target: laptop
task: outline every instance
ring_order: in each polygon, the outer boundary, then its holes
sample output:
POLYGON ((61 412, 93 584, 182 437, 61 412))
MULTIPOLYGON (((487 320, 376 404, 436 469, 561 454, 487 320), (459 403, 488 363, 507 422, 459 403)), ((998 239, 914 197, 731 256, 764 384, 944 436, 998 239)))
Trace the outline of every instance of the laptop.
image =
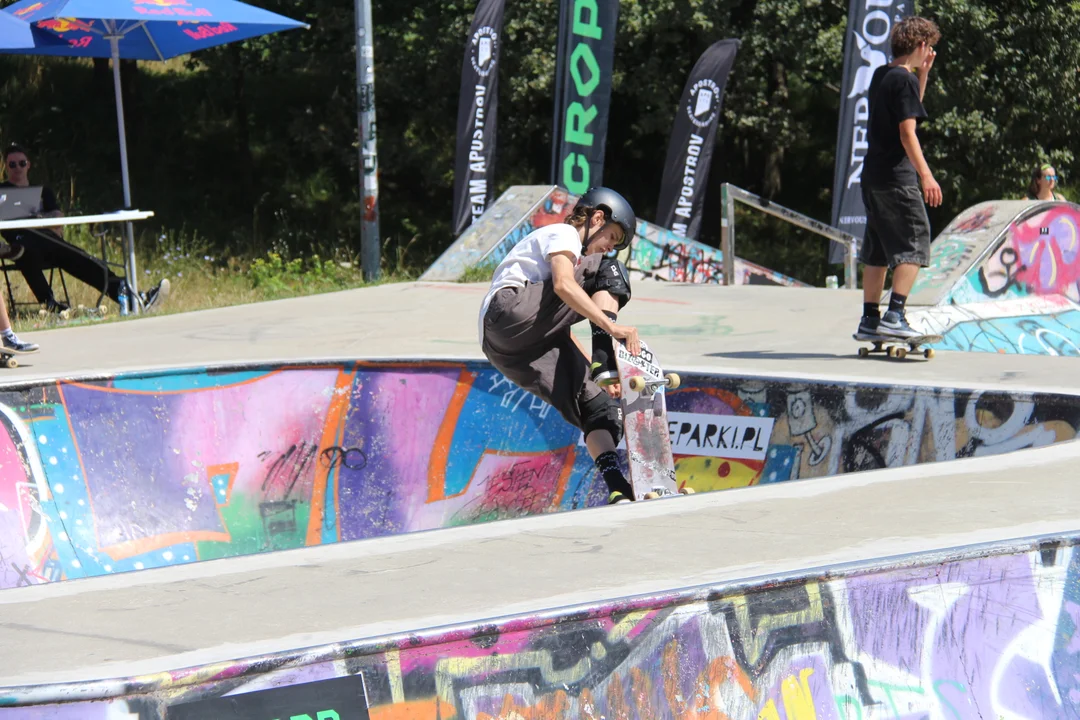
POLYGON ((29 186, 27 187, 0 187, 0 221, 22 219, 27 218, 40 212, 41 206, 42 186, 29 186))

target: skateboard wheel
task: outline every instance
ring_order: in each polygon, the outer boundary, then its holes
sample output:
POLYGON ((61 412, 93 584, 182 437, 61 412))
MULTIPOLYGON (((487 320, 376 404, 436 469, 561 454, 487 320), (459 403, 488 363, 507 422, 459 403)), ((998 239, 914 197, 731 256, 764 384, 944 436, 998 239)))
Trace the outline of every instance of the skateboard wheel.
POLYGON ((907 349, 902 347, 895 348, 895 352, 894 356, 898 359, 904 359, 907 354, 907 349))
POLYGON ((103 316, 107 314, 108 312, 108 306, 103 304, 98 307, 98 312, 103 316))
POLYGON ((646 384, 644 378, 639 376, 629 378, 628 382, 628 386, 631 391, 640 392, 645 389, 646 384))
POLYGON ((656 499, 660 497, 658 493, 651 491, 646 493, 643 497, 646 500, 656 499))
POLYGON ((866 347, 860 347, 858 350, 858 355, 860 358, 864 358, 868 357, 870 353, 870 349, 866 347))
POLYGON ((923 351, 923 356, 927 359, 931 359, 935 356, 935 352, 933 348, 928 348, 923 351))
POLYGON ((686 495, 690 495, 695 494, 696 491, 690 487, 684 487, 679 490, 680 494, 686 495))
POLYGON ((669 373, 666 377, 668 387, 671 389, 676 389, 680 387, 681 383, 681 379, 679 375, 675 373, 669 373))
POLYGON ((72 316, 72 312, 70 308, 63 310, 59 313, 59 317, 63 320, 69 320, 72 316))
POLYGON ((6 368, 10 369, 14 369, 18 367, 18 361, 13 357, 8 357, 4 362, 6 368))

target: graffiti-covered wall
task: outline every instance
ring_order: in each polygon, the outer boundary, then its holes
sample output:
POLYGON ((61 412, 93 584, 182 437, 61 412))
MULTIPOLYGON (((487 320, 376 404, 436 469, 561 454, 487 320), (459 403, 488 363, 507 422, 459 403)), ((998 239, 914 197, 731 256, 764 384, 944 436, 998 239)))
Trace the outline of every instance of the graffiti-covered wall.
POLYGON ((948 350, 1080 356, 1080 207, 1067 203, 1041 203, 1029 201, 993 201, 974 206, 958 216, 934 242, 929 267, 921 272, 909 302, 920 307, 909 312, 911 321, 926 332, 943 335, 943 341, 934 347, 948 350))
MULTIPOLYGON (((705 244, 679 236, 670 230, 639 220, 636 238, 623 259, 633 279, 689 283, 724 284, 722 251, 705 244)), ((806 284, 764 267, 735 257, 735 285, 807 286, 806 284)))
MULTIPOLYGON (((61 381, 0 394, 0 589, 282 549, 376 537, 600 505, 607 496, 577 431, 548 406, 516 387, 484 362, 354 363, 137 374, 90 382, 61 381)), ((1080 424, 1080 409, 1072 396, 864 385, 686 374, 683 387, 668 394, 669 424, 679 482, 701 492, 1004 452, 1073 439, 1080 424)))
POLYGON ((539 618, 526 618, 404 638, 322 648, 256 661, 237 661, 128 684, 129 694, 114 699, 38 707, 2 707, 20 701, 20 693, 0 690, 0 720, 94 720, 121 717, 176 720, 216 717, 227 704, 234 718, 245 708, 261 708, 258 717, 363 718, 433 718, 471 720, 601 720, 784 720, 1080 718, 1080 557, 1072 539, 887 567, 837 570, 830 574, 740 588, 720 586, 650 598, 605 603, 539 618))
POLYGON ((486 210, 484 214, 469 226, 419 278, 423 281, 458 281, 469 268, 479 265, 498 263, 517 242, 538 227, 563 221, 576 201, 563 190, 552 186, 513 186, 506 191, 486 210))
POLYGON ((1075 302, 1080 299, 1080 207, 1062 204, 1011 224, 1001 242, 977 267, 972 267, 951 294, 951 302, 967 303, 1053 295, 1062 296, 1075 302))
MULTIPOLYGON (((560 188, 552 186, 514 186, 509 189, 438 258, 419 279, 425 281, 458 281, 471 266, 496 266, 519 241, 538 228, 564 221, 576 204, 577 197, 560 188)), ((638 219, 637 235, 629 250, 621 256, 635 281, 643 279, 695 283, 723 284, 722 255, 718 249, 676 235, 668 230, 638 219)), ((736 258, 736 284, 804 285, 798 281, 758 265, 736 258)))

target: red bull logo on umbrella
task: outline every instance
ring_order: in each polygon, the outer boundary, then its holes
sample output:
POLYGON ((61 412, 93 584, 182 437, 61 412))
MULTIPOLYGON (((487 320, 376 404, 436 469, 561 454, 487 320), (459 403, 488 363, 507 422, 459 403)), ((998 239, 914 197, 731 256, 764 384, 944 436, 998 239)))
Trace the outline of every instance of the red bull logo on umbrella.
POLYGON ((216 25, 199 23, 193 23, 194 28, 185 28, 183 32, 195 40, 205 40, 238 31, 238 28, 230 23, 221 23, 216 25))
POLYGON ((44 7, 44 3, 35 3, 19 10, 15 11, 13 14, 21 19, 25 19, 44 7))
POLYGON ((54 18, 41 21, 37 23, 38 28, 46 29, 59 35, 72 32, 91 32, 93 28, 93 21, 89 22, 85 22, 74 18, 54 18))
POLYGON ((212 12, 206 8, 193 6, 189 0, 132 0, 134 10, 140 14, 149 15, 192 17, 213 17, 212 12))

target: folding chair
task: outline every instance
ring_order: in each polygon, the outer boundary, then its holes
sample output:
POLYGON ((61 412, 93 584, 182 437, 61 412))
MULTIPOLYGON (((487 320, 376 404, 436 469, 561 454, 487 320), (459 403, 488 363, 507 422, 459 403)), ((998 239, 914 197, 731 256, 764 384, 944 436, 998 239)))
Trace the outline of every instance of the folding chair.
MULTIPOLYGON (((36 300, 17 302, 14 297, 12 285, 10 281, 9 272, 19 272, 14 262, 9 260, 0 261, 0 272, 3 272, 6 288, 9 313, 13 315, 17 313, 19 307, 29 307, 38 308, 42 304, 36 300)), ((63 302, 70 306, 71 302, 63 270, 57 267, 45 267, 48 271, 47 279, 51 288, 54 284, 54 278, 58 274, 63 294, 63 302)))

